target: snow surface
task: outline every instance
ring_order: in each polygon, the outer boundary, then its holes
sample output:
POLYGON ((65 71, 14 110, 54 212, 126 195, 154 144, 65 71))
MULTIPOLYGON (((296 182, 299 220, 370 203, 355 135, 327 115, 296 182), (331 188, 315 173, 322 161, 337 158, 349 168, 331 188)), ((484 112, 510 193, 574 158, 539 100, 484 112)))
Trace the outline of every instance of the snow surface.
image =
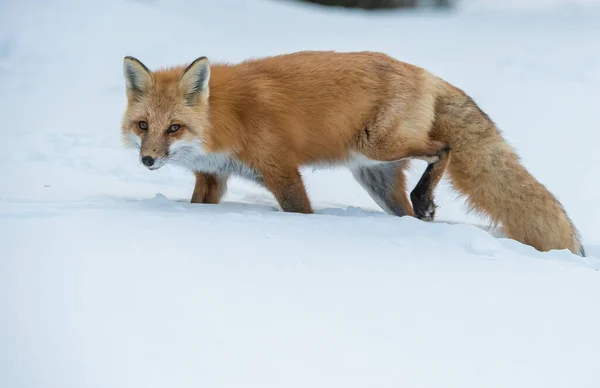
MULTIPOLYGON (((2 150, 0 157, 0 387, 462 387, 599 387, 600 331, 600 254, 597 95, 600 87, 600 8, 597 1, 531 1, 463 0, 460 10, 448 14, 432 11, 373 13, 326 9, 280 0, 111 0, 88 2, 12 0, 0 2, 0 107, 2 150), (377 50, 425 67, 467 91, 498 124, 529 170, 559 198, 582 234, 589 257, 584 259, 563 251, 541 253, 486 228, 485 220, 464 213, 463 202, 444 184, 437 192, 438 222, 430 223, 385 215, 345 170, 303 172, 317 215, 282 214, 270 193, 240 180, 233 181, 222 205, 189 205, 194 177, 174 166, 151 172, 140 165, 134 152, 121 148, 119 126, 124 103, 122 57, 133 54, 152 67, 188 62, 202 55, 229 61, 304 49, 377 50)), ((425 163, 415 162, 409 179, 415 184, 425 163)))

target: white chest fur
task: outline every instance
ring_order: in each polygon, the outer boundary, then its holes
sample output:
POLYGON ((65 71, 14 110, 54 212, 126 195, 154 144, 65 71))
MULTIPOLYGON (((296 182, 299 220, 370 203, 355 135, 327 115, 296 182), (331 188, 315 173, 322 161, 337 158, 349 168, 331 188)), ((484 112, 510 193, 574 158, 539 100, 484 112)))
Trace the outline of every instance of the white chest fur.
POLYGON ((180 141, 171 145, 169 152, 171 162, 179 165, 192 171, 205 172, 224 176, 235 175, 258 182, 262 182, 260 175, 255 169, 249 167, 227 154, 223 153, 212 153, 206 152, 199 141, 189 142, 180 141))

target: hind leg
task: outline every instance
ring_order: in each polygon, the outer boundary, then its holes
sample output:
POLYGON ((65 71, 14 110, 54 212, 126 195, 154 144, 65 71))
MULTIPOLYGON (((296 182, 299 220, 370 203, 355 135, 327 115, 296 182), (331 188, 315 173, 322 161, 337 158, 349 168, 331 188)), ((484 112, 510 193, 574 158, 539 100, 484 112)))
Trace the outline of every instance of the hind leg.
POLYGON ((445 148, 438 156, 437 161, 429 164, 422 176, 410 195, 415 215, 419 219, 427 221, 431 221, 434 219, 436 206, 434 200, 434 192, 442 177, 449 163, 450 157, 449 149, 445 148))
POLYGON ((407 196, 406 181, 404 170, 408 165, 408 161, 400 161, 396 162, 354 166, 351 170, 354 177, 381 208, 389 214, 400 216, 413 216, 414 214, 411 204, 407 196))
POLYGON ((448 146, 446 143, 430 139, 425 131, 421 133, 425 138, 405 139, 398 137, 398 133, 386 131, 373 133, 365 128, 364 135, 360 134, 357 142, 356 153, 353 157, 351 168, 355 177, 379 205, 389 213, 400 215, 414 215, 418 212, 418 217, 423 218, 430 213, 432 218, 435 207, 432 198, 432 194, 447 165, 448 146), (404 171, 406 164, 405 159, 418 159, 426 161, 429 165, 426 174, 422 177, 418 190, 414 192, 416 200, 411 204, 407 197, 406 182, 404 171), (414 209, 415 203, 420 209, 414 209))

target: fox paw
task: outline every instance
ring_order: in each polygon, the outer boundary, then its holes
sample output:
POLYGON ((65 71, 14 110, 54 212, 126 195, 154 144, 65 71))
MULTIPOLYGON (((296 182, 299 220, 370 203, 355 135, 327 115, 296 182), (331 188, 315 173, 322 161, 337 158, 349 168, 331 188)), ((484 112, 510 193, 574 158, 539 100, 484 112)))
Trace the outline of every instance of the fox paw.
POLYGON ((426 221, 433 221, 435 216, 435 211, 437 207, 435 203, 432 198, 416 198, 412 200, 413 204, 413 208, 416 218, 426 221))

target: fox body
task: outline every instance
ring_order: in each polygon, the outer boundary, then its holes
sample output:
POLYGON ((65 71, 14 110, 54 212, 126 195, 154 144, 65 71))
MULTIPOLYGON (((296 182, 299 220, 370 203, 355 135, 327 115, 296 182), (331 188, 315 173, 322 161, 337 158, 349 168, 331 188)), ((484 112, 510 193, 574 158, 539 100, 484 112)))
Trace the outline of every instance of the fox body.
POLYGON ((195 173, 196 183, 192 197, 193 203, 218 203, 226 190, 228 176, 235 175, 254 181, 271 191, 284 211, 313 213, 299 170, 303 166, 346 165, 361 185, 381 208, 391 214, 432 220, 435 212, 434 190, 447 170, 453 186, 466 197, 471 210, 485 214, 495 223, 501 223, 508 236, 540 250, 565 249, 584 255, 577 231, 561 205, 547 189, 528 173, 489 117, 461 90, 421 68, 397 60, 383 53, 365 52, 350 53, 307 51, 229 64, 210 63, 206 57, 200 57, 190 64, 151 71, 136 58, 124 58, 127 104, 122 123, 122 134, 126 145, 140 148, 140 161, 152 171, 168 163, 178 164, 195 173), (404 172, 410 159, 424 159, 429 165, 409 197, 404 172))

